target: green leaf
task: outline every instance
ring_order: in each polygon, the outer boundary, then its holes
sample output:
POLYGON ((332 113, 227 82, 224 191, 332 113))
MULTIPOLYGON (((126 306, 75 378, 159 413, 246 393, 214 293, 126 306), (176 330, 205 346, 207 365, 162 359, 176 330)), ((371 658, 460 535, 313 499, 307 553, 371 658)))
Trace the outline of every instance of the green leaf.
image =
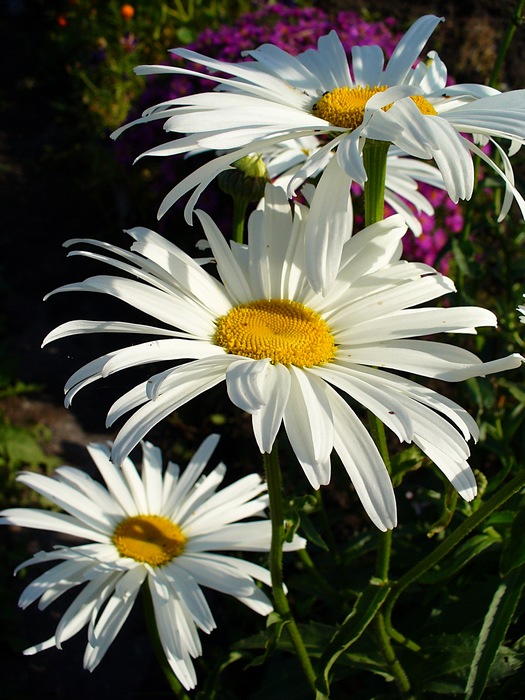
POLYGON ((502 581, 493 598, 484 620, 471 666, 466 689, 465 700, 478 700, 482 697, 495 658, 505 637, 520 598, 525 578, 525 568, 514 570, 502 581))
POLYGON ((300 526, 302 530, 308 541, 322 549, 329 551, 328 547, 321 536, 315 528, 310 518, 304 512, 300 514, 300 526))
POLYGON ((442 568, 427 572, 420 578, 420 582, 424 584, 435 584, 443 581, 455 574, 460 570, 469 562, 495 543, 501 541, 501 538, 497 532, 490 527, 487 531, 482 534, 473 536, 460 546, 456 550, 448 561, 447 565, 442 568))
POLYGON ((501 574, 505 576, 514 569, 525 564, 525 539, 523 535, 525 524, 525 507, 519 510, 516 514, 511 527, 510 536, 505 540, 500 563, 501 574))
POLYGON ((283 620, 279 614, 275 612, 271 612, 267 619, 266 626, 268 633, 265 643, 265 649, 264 653, 252 659, 248 666, 258 666, 264 664, 269 656, 273 654, 278 645, 284 628, 288 623, 287 621, 283 620))
POLYGON ((332 638, 321 657, 320 664, 320 671, 318 675, 318 696, 319 700, 325 695, 329 695, 329 674, 332 667, 339 657, 345 652, 348 647, 360 637, 373 619, 389 594, 390 589, 389 585, 381 585, 371 582, 358 598, 353 609, 332 638))

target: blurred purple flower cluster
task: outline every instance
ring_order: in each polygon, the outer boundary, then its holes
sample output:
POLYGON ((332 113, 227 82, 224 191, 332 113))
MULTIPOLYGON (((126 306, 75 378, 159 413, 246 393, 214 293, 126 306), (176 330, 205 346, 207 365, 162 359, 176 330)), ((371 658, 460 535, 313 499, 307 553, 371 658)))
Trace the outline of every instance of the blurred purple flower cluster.
MULTIPOLYGON (((342 43, 348 53, 354 45, 378 44, 389 58, 402 35, 396 29, 396 20, 388 17, 380 21, 367 21, 351 9, 330 14, 317 7, 296 7, 276 3, 243 15, 231 25, 224 25, 215 30, 206 28, 188 48, 223 61, 237 62, 242 59, 242 52, 266 43, 271 43, 294 55, 315 47, 319 38, 335 28, 342 43)), ((424 233, 417 239, 409 231, 405 238, 405 252, 407 257, 425 261, 433 266, 447 239, 447 232, 456 232, 461 228, 462 220, 459 206, 451 202, 444 191, 422 184, 421 191, 432 203, 436 210, 435 217, 419 214, 424 233)), ((153 76, 147 79, 145 89, 137 105, 126 121, 136 118, 148 107, 179 96, 211 90, 215 84, 204 79, 184 76, 153 76)), ((159 121, 128 130, 116 143, 117 158, 126 165, 145 151, 163 141, 172 140, 173 136, 165 133, 159 121)), ((183 166, 179 158, 175 166, 172 158, 161 158, 149 183, 154 190, 164 194, 180 179, 183 166)))

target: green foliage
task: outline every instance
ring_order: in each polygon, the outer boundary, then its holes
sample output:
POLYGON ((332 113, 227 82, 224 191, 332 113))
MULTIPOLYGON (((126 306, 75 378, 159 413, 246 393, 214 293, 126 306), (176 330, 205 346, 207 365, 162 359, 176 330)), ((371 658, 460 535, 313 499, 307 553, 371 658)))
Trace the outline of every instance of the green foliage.
POLYGON ((54 6, 48 10, 49 20, 54 26, 51 36, 54 53, 58 55, 70 77, 74 96, 68 95, 68 100, 58 105, 60 109, 94 129, 94 136, 105 136, 124 122, 134 101, 143 90, 144 80, 134 74, 133 69, 137 64, 165 62, 168 49, 178 45, 191 43, 202 29, 216 26, 248 9, 250 3, 245 0, 212 1, 198 0, 149 1, 137 0, 129 4, 114 0, 76 0, 63 5, 61 11, 54 6))
POLYGON ((41 505, 41 499, 32 491, 27 490, 19 486, 16 481, 16 474, 23 469, 42 469, 47 472, 58 466, 61 462, 58 458, 47 455, 43 447, 50 437, 49 429, 44 426, 36 424, 29 427, 21 427, 14 425, 0 412, 0 490, 3 506, 22 506, 41 505))

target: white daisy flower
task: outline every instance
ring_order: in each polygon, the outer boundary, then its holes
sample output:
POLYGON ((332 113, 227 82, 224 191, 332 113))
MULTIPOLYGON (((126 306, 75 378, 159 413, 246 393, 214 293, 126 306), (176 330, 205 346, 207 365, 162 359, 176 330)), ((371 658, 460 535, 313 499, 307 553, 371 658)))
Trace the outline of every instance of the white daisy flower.
MULTIPOLYGON (((435 51, 428 52, 426 61, 420 61, 419 56, 431 34, 442 19, 428 14, 417 20, 400 41, 386 65, 382 49, 378 45, 352 47, 350 64, 335 30, 319 39, 317 50, 310 49, 295 57, 274 45, 266 44, 246 53, 253 61, 233 63, 216 60, 187 49, 172 49, 173 55, 210 69, 208 75, 189 68, 161 65, 136 67, 137 74, 174 74, 204 77, 218 84, 217 91, 179 97, 149 108, 142 117, 114 132, 114 138, 131 125, 165 118, 165 131, 185 135, 176 140, 151 149, 142 155, 164 156, 208 150, 222 150, 228 152, 202 166, 175 186, 160 205, 159 217, 184 194, 194 190, 185 210, 189 222, 195 203, 207 184, 236 160, 252 152, 261 152, 287 140, 316 135, 325 138, 325 146, 308 158, 288 185, 288 195, 292 197, 295 187, 326 163, 331 151, 336 150, 339 172, 325 173, 320 181, 330 176, 333 185, 344 175, 362 185, 367 178, 361 155, 366 139, 389 142, 415 158, 433 159, 441 172, 449 195, 455 201, 470 198, 475 181, 471 153, 477 154, 505 180, 506 193, 500 217, 505 217, 514 196, 525 216, 525 202, 514 186, 512 167, 507 154, 492 138, 499 137, 509 140, 512 155, 525 141, 525 90, 512 91, 504 94, 493 88, 477 84, 447 85, 447 69, 435 51), (491 141, 502 156, 503 171, 478 147, 491 141)), ((347 202, 341 201, 338 208, 343 209, 347 202)))
POLYGON ((109 426, 126 413, 133 412, 116 437, 112 457, 119 463, 152 427, 177 408, 225 380, 229 397, 236 406, 252 414, 253 429, 260 451, 270 453, 281 423, 312 487, 316 488, 330 481, 330 454, 336 449, 369 516, 380 529, 391 528, 396 524, 396 508, 391 482, 377 448, 359 418, 339 392, 376 414, 402 441, 414 442, 436 463, 463 497, 472 499, 477 485, 467 462, 469 437, 478 438, 478 427, 464 409, 434 391, 387 371, 393 369, 447 381, 457 381, 519 366, 523 358, 517 355, 485 363, 464 349, 414 337, 439 333, 474 333, 477 326, 496 326, 495 314, 480 307, 422 309, 420 305, 454 290, 453 283, 427 265, 401 261, 401 239, 407 228, 398 215, 368 227, 347 240, 336 280, 325 297, 314 292, 304 273, 304 234, 307 218, 318 214, 297 205, 293 216, 283 189, 268 185, 263 209, 253 212, 248 225, 249 245, 228 244, 207 213, 198 212, 222 281, 218 281, 181 250, 147 228, 129 230, 134 242, 130 252, 102 242, 86 241, 115 256, 83 251, 74 251, 108 263, 136 279, 113 275, 95 276, 55 291, 96 291, 116 297, 162 322, 161 327, 112 321, 70 321, 50 332, 44 343, 73 334, 97 332, 134 332, 158 337, 102 356, 76 371, 66 383, 66 406, 84 386, 128 367, 165 361, 171 366, 124 394, 108 411, 109 426))
MULTIPOLYGON (((37 599, 42 610, 65 592, 79 585, 85 586, 65 611, 52 638, 24 650, 26 655, 61 645, 88 624, 88 642, 84 656, 84 668, 94 671, 129 616, 141 586, 147 582, 152 601, 158 635, 170 667, 187 690, 196 686, 196 675, 192 660, 202 654, 198 630, 209 633, 217 626, 200 586, 231 595, 261 615, 268 615, 274 607, 255 581, 271 585, 270 574, 265 568, 239 558, 216 553, 220 551, 270 551, 271 525, 268 519, 244 521, 254 516, 261 516, 268 503, 265 486, 258 475, 250 474, 217 492, 226 472, 222 463, 206 476, 201 475, 218 441, 217 435, 206 438, 182 473, 177 465, 169 462, 163 475, 161 450, 144 441, 141 476, 128 457, 119 469, 110 460, 110 450, 104 445, 91 444, 88 449, 105 483, 105 487, 81 470, 65 466, 55 470, 54 479, 37 473, 24 472, 16 478, 63 509, 65 513, 23 508, 12 508, 0 512, 0 523, 61 533, 89 541, 77 546, 58 547, 51 551, 38 553, 17 567, 17 571, 33 564, 60 562, 30 583, 22 593, 18 604, 24 609, 37 599)), ((284 549, 292 550, 304 547, 306 541, 296 536, 284 549)))

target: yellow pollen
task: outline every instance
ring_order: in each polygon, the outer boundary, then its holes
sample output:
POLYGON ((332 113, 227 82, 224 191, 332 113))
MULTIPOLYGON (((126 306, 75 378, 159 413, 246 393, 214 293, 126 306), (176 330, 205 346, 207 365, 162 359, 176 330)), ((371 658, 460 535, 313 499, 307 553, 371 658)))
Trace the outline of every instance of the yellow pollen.
POLYGON ((336 349, 334 338, 326 321, 316 312, 298 302, 277 299, 255 301, 237 306, 216 321, 217 328, 213 338, 214 344, 224 348, 228 353, 258 360, 269 358, 273 364, 293 365, 299 367, 309 367, 326 363, 333 359, 336 349))
MULTIPOLYGON (((320 118, 325 120, 336 126, 352 130, 356 129, 363 121, 366 103, 374 95, 386 90, 387 86, 375 87, 371 88, 371 86, 350 88, 345 86, 325 93, 313 107, 313 113, 320 118)), ((422 114, 437 115, 436 110, 423 96, 410 96, 422 114)), ((386 112, 393 104, 389 104, 382 108, 386 112)))
POLYGON ((156 567, 164 566, 184 551, 186 539, 180 527, 165 517, 154 515, 137 515, 125 519, 119 523, 115 529, 112 539, 113 543, 122 557, 128 557, 140 562, 149 564, 156 567))

